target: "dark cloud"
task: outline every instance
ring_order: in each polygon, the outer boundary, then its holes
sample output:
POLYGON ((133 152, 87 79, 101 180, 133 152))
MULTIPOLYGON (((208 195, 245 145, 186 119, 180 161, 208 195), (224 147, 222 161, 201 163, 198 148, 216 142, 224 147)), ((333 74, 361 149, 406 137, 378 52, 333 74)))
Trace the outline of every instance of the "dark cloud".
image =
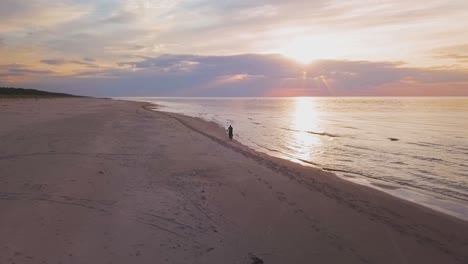
POLYGON ((40 70, 34 69, 26 65, 20 64, 3 64, 5 65, 0 65, 0 82, 3 78, 16 76, 14 77, 35 77, 44 75, 47 76, 52 76, 56 74, 56 72, 48 70, 40 70))
POLYGON ((46 70, 39 70, 23 68, 13 68, 9 70, 10 73, 16 75, 30 75, 47 74, 52 74, 56 73, 54 71, 46 70))
POLYGON ((40 62, 45 64, 52 65, 62 65, 67 63, 67 61, 62 59, 43 59, 45 60, 41 60, 40 62))
POLYGON ((193 69, 193 73, 199 73, 203 75, 208 75, 219 76, 240 74, 273 76, 279 78, 285 78, 297 75, 302 71, 300 65, 291 60, 279 55, 262 55, 248 54, 246 55, 222 56, 208 56, 186 55, 163 55, 153 58, 147 58, 138 62, 123 62, 119 65, 129 65, 135 68, 142 69, 153 69, 162 70, 165 72, 175 72, 182 69, 185 72, 188 68, 193 69))
POLYGON ((39 61, 42 62, 40 63, 56 66, 58 66, 66 64, 74 64, 86 66, 90 68, 101 68, 100 66, 95 64, 88 61, 73 60, 55 59, 44 59, 39 61))
POLYGON ((43 79, 43 77, 48 77, 44 79, 50 78, 56 76, 56 72, 48 70, 41 70, 32 68, 26 65, 20 64, 4 64, 0 66, 0 86, 22 87, 26 87, 23 82, 29 79, 43 79))
MULTIPOLYGON (((145 57, 135 62, 121 62, 120 67, 112 69, 91 69, 79 72, 71 76, 55 76, 35 82, 36 87, 50 90, 97 96, 274 96, 278 95, 329 96, 404 95, 408 94, 406 88, 411 89, 411 95, 468 95, 468 74, 467 70, 416 68, 408 67, 400 62, 383 62, 328 60, 318 61, 307 66, 302 65, 279 55, 262 55, 248 54, 232 56, 163 55, 156 57, 145 57)), ((7 69, 18 74, 52 74, 48 71, 29 70, 23 66, 5 65, 1 69, 7 69)))
POLYGON ((83 61, 75 60, 72 60, 68 61, 68 63, 73 64, 83 65, 86 66, 96 68, 100 67, 99 66, 95 64, 83 61))
MULTIPOLYGON (((263 76, 265 80, 274 80, 278 82, 288 81, 319 80, 330 80, 337 89, 354 89, 369 88, 410 78, 416 81, 425 83, 458 82, 468 81, 467 71, 462 70, 424 69, 405 67, 403 62, 381 62, 359 61, 327 60, 318 61, 307 66, 301 65, 280 55, 262 55, 248 54, 246 55, 224 56, 167 55, 151 58, 146 58, 142 61, 122 63, 119 65, 128 65, 145 72, 152 72, 155 76, 166 75, 175 75, 179 78, 198 76, 208 79, 215 80, 223 77, 244 75, 249 76, 263 76), (180 73, 185 76, 180 77, 180 73)), ((240 78, 231 80, 242 83, 245 79, 240 78)))
POLYGON ((28 66, 23 64, 18 64, 14 63, 16 64, 6 64, 0 65, 0 70, 5 70, 17 68, 24 68, 28 66))

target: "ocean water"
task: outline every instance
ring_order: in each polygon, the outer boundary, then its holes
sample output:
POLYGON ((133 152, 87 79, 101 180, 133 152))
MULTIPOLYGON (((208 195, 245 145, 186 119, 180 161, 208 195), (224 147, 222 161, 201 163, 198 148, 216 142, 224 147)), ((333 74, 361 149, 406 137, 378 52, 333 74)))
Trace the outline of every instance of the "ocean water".
POLYGON ((362 183, 367 183, 379 188, 383 188, 411 200, 425 200, 428 204, 456 214, 468 216, 466 209, 468 205, 468 97, 454 98, 449 97, 435 98, 314 98, 307 97, 293 98, 147 98, 126 98, 131 100, 151 102, 161 106, 160 110, 188 115, 215 122, 224 127, 233 125, 235 139, 250 147, 267 154, 322 168, 336 173, 342 177, 362 183), (436 202, 430 198, 437 198, 436 202))

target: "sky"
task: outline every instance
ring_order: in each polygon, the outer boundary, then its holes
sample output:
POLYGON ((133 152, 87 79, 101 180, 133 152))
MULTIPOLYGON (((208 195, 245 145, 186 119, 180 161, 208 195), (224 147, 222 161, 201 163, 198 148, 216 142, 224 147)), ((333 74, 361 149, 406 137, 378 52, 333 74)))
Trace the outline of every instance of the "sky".
POLYGON ((468 96, 468 1, 420 0, 349 0, 343 1, 315 0, 257 0, 224 1, 204 0, 0 0, 0 86, 22 87, 93 96, 362 96, 468 96))

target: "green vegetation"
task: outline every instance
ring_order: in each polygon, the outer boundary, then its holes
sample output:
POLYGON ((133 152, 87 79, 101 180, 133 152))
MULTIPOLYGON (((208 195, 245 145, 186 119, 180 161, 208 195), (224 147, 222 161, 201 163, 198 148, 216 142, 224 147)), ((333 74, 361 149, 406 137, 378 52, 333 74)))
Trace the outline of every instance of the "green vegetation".
POLYGON ((48 92, 32 89, 15 88, 9 87, 0 87, 0 98, 40 98, 61 97, 78 97, 73 95, 61 93, 56 93, 48 92))

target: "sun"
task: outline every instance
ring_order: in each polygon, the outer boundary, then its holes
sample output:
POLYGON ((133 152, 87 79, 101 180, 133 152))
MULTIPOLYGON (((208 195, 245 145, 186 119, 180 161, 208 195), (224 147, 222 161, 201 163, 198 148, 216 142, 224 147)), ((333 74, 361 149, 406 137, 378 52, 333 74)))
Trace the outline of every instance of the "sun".
POLYGON ((324 59, 335 58, 339 52, 335 43, 327 40, 311 37, 297 37, 284 42, 281 48, 277 49, 276 51, 284 56, 292 59, 302 64, 309 64, 315 60, 324 59))
POLYGON ((318 59, 316 51, 314 51, 313 46, 307 43, 294 42, 287 45, 283 48, 279 50, 279 53, 302 64, 308 64, 312 62, 314 60, 318 59))
POLYGON ((288 49, 281 53, 285 56, 298 62, 302 64, 309 64, 316 59, 316 56, 310 52, 305 51, 296 49, 288 49))

